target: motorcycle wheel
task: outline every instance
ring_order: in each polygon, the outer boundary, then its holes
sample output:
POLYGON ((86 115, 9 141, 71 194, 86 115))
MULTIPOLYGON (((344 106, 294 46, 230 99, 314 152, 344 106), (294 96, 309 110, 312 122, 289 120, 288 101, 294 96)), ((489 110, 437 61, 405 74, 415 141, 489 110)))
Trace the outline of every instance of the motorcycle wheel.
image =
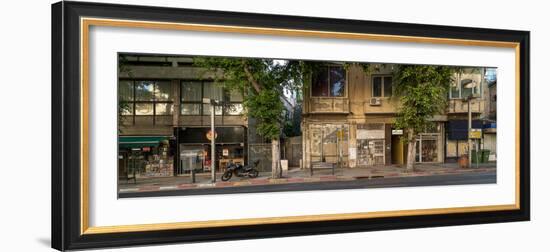
POLYGON ((254 178, 258 177, 259 173, 257 170, 253 169, 248 173, 248 175, 250 178, 254 178))
POLYGON ((227 180, 231 179, 232 175, 232 172, 231 171, 228 171, 224 172, 224 173, 221 178, 222 181, 229 181, 227 180))

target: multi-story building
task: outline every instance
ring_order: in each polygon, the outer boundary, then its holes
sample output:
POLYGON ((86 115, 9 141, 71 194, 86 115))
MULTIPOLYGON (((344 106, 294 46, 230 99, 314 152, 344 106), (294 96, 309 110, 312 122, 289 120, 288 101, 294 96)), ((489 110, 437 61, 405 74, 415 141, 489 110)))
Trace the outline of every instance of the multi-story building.
MULTIPOLYGON (((367 74, 360 65, 345 67, 341 64, 335 63, 326 66, 311 76, 311 83, 304 91, 302 123, 302 142, 304 167, 308 168, 318 162, 338 163, 343 167, 356 167, 376 165, 405 164, 407 147, 402 140, 403 131, 393 128, 400 98, 395 96, 392 77, 394 65, 389 64, 381 65, 379 70, 367 74)), ((422 133, 418 135, 416 147, 416 162, 425 163, 439 163, 456 160, 460 155, 467 153, 468 103, 466 98, 470 97, 470 109, 472 113, 472 128, 482 129, 480 118, 485 108, 482 94, 487 91, 487 85, 483 78, 483 68, 469 69, 455 75, 456 82, 450 83, 448 108, 445 114, 433 116, 433 123, 422 133)))
POLYGON ((248 119, 243 116, 242 94, 238 92, 230 92, 214 82, 207 72, 192 65, 192 58, 182 57, 139 55, 120 55, 119 78, 119 174, 126 175, 129 166, 136 166, 139 174, 151 176, 169 176, 184 172, 191 168, 207 171, 211 169, 210 138, 216 137, 216 170, 223 166, 230 160, 243 163, 247 157, 248 119), (203 104, 203 97, 223 101, 225 105, 215 107, 215 134, 210 133, 211 109, 209 104, 203 104))

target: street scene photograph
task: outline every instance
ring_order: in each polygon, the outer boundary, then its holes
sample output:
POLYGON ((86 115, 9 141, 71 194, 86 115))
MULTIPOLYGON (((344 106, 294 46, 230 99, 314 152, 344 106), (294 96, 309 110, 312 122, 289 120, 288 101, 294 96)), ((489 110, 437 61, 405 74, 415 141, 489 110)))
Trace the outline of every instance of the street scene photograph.
POLYGON ((390 63, 348 62, 185 55, 165 55, 142 53, 118 53, 118 171, 118 198, 294 191, 489 184, 496 184, 497 144, 497 68, 486 66, 415 65, 390 63))

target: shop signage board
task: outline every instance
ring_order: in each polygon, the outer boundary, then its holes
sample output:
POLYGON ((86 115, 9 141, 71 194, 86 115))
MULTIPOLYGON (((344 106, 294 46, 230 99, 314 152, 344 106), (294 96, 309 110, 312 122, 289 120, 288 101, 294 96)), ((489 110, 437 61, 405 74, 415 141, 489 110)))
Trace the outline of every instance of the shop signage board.
POLYGON ((403 130, 401 129, 396 129, 392 130, 392 135, 403 135, 403 130))
POLYGON ((469 138, 472 139, 481 139, 482 134, 482 130, 480 129, 471 129, 470 131, 469 138))

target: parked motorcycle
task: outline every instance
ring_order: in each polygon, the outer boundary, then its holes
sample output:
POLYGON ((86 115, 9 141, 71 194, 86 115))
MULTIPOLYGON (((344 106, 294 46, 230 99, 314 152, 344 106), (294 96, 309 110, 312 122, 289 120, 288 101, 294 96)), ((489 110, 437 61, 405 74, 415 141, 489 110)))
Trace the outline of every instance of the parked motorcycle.
POLYGON ((258 177, 259 173, 260 172, 256 169, 260 161, 261 160, 256 160, 253 164, 253 166, 248 165, 244 166, 240 164, 236 164, 232 162, 228 163, 226 170, 222 176, 221 179, 223 181, 228 181, 233 175, 234 174, 238 177, 244 177, 246 176, 250 178, 254 178, 258 177))

